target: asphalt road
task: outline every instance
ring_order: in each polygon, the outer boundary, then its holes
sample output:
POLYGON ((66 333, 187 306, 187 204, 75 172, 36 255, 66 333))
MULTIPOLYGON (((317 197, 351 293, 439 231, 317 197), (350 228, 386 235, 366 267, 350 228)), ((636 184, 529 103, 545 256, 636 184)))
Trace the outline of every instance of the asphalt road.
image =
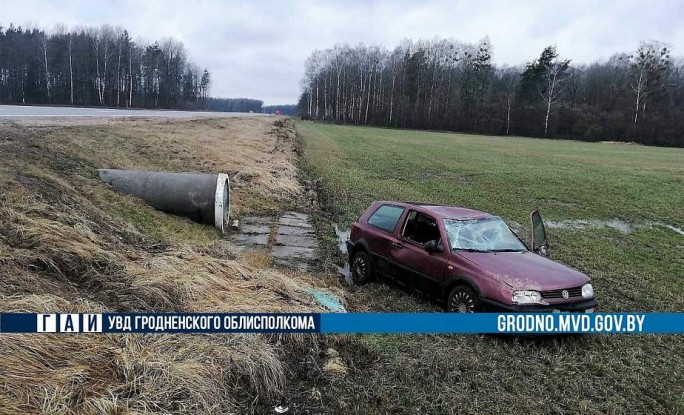
POLYGON ((170 118, 229 117, 259 116, 263 116, 266 114, 256 113, 237 113, 197 111, 155 110, 131 109, 84 108, 78 107, 61 107, 39 106, 20 106, 0 105, 0 119, 37 118, 48 118, 52 117, 56 118, 69 117, 104 118, 123 117, 149 117, 170 118))

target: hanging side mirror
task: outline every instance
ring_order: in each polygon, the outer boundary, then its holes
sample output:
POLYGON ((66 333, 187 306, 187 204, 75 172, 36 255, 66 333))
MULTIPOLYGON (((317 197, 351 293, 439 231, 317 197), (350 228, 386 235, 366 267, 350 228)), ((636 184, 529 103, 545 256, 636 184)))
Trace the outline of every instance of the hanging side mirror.
POLYGON ((531 231, 531 236, 530 247, 533 252, 545 257, 549 255, 549 247, 545 229, 542 218, 537 209, 530 213, 531 231))

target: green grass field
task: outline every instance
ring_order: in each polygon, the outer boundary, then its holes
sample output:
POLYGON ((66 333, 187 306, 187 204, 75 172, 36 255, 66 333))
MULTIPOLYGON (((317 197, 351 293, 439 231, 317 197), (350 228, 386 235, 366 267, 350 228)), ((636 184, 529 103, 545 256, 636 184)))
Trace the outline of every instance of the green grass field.
MULTIPOLYGON (((528 228, 528 213, 538 207, 546 221, 597 220, 623 220, 635 228, 627 233, 608 227, 554 227, 549 230, 551 256, 590 275, 603 311, 684 311, 684 236, 662 225, 684 228, 684 149, 657 148, 609 143, 590 143, 509 137, 496 137, 355 127, 302 122, 297 127, 304 144, 304 165, 308 174, 322 180, 321 202, 336 222, 345 225, 353 221, 373 200, 392 199, 454 204, 499 214, 515 228, 528 228)), ((613 335, 534 339, 501 338, 490 336, 425 336, 362 336, 358 340, 373 358, 347 357, 364 369, 353 373, 344 385, 354 398, 340 404, 340 409, 364 412, 401 413, 684 413, 684 337, 641 335, 625 336, 613 335)), ((435 310, 435 305, 396 288, 379 283, 360 288, 349 288, 352 306, 358 310, 411 311, 435 310)))

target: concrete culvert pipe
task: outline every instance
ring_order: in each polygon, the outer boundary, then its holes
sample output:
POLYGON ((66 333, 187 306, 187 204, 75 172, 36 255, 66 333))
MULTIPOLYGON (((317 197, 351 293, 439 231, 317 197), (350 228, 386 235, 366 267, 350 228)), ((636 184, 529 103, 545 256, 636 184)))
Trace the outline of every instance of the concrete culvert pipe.
POLYGON ((118 192, 139 197, 153 207, 162 211, 186 217, 198 222, 212 225, 224 232, 228 222, 230 209, 230 186, 228 174, 180 173, 130 170, 99 169, 99 176, 102 181, 112 186, 118 192))

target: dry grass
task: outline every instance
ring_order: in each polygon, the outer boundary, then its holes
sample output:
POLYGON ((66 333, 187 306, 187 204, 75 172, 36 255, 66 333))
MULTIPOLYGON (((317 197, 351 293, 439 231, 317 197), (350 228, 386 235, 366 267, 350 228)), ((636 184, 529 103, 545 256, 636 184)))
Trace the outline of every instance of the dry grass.
POLYGON ((260 337, 247 335, 218 336, 134 335, 102 335, 98 336, 70 335, 6 335, 2 337, 3 356, 3 386, 2 395, 6 401, 1 403, 3 413, 24 413, 36 411, 51 413, 226 413, 246 398, 241 391, 247 390, 268 397, 284 386, 284 368, 273 346, 260 337))
POLYGON ((70 152, 98 167, 136 169, 149 169, 151 164, 172 171, 226 172, 230 175, 234 202, 231 207, 237 215, 278 209, 278 203, 293 200, 301 194, 302 190, 297 178, 297 171, 293 159, 294 132, 289 121, 281 128, 274 126, 272 119, 256 118, 235 119, 195 120, 181 122, 157 121, 132 121, 116 125, 94 126, 85 127, 71 126, 59 129, 54 136, 62 145, 56 147, 62 151, 70 152))
MULTIPOLYGON (((269 119, 227 119, 175 122, 150 122, 134 121, 101 125, 54 127, 0 126, 0 311, 123 311, 144 310, 167 311, 311 311, 320 309, 302 289, 305 278, 271 269, 259 254, 238 258, 233 249, 214 229, 158 212, 137 200, 114 193, 99 182, 94 169, 108 167, 197 171, 221 171, 230 173, 233 186, 234 213, 243 214, 277 210, 301 193, 293 160, 293 137, 290 127, 276 128, 269 119)), ((279 356, 281 339, 251 335, 213 336, 7 335, 0 337, 0 413, 228 413, 246 402, 275 398, 283 388, 286 370, 279 356)))

